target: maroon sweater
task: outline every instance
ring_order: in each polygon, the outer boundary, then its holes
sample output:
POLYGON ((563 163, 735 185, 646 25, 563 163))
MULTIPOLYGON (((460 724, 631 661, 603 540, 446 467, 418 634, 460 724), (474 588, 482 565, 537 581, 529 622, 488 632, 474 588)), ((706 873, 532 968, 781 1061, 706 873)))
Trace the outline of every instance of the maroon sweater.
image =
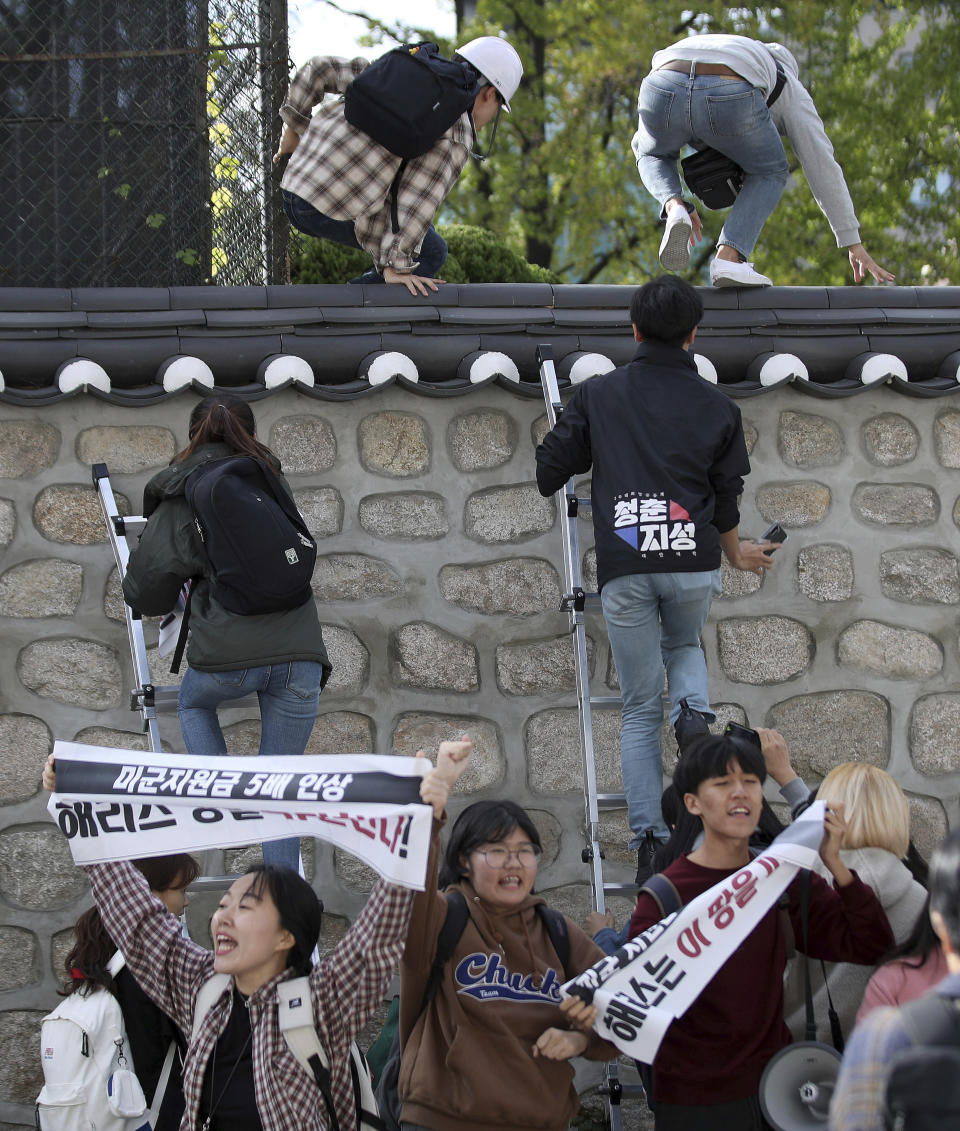
MULTIPOLYGON (((783 1018, 783 982, 787 944, 782 914, 774 906, 723 966, 688 1010, 669 1027, 654 1063, 656 1099, 664 1103, 693 1105, 729 1102, 756 1094, 764 1066, 773 1055, 792 1040, 783 1018)), ((871 888, 854 875, 853 883, 842 889, 832 888, 816 875, 811 875, 809 914, 809 953, 812 958, 873 965, 894 942, 886 917, 871 888)), ((686 905, 736 869, 705 868, 682 856, 665 870, 686 905)), ((631 938, 659 920, 659 910, 650 895, 642 894, 630 924, 631 938)), ((788 888, 790 917, 798 949, 802 946, 799 875, 788 888)))

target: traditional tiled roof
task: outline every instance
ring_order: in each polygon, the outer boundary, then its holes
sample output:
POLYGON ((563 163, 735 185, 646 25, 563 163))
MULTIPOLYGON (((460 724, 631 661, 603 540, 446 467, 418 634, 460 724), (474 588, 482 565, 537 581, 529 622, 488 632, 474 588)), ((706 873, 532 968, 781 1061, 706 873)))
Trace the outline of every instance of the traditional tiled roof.
MULTIPOLYGON (((629 361, 634 349, 628 313, 631 286, 495 284, 444 285, 428 297, 411 296, 402 287, 335 285, 70 289, 0 288, 0 403, 41 406, 85 393, 119 405, 147 405, 189 388, 229 387, 253 400, 292 384, 305 394, 328 400, 353 399, 397 383, 422 396, 460 395, 493 381, 520 395, 541 397, 536 356, 539 343, 551 343, 562 387, 629 361)), ((808 394, 823 397, 850 396, 883 381, 905 396, 946 396, 960 390, 960 287, 869 287, 700 289, 706 312, 694 346, 700 372, 734 397, 751 396, 789 382, 808 394)))

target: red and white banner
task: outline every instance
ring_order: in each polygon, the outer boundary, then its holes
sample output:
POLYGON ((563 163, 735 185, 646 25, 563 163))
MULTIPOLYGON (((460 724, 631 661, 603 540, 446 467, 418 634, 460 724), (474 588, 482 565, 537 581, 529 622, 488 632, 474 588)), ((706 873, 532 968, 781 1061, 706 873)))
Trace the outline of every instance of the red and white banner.
POLYGON ((217 848, 226 848, 296 836, 311 836, 328 841, 363 860, 389 882, 423 891, 432 825, 432 808, 419 801, 420 781, 431 767, 427 760, 396 756, 350 755, 242 757, 210 757, 134 751, 55 742, 57 788, 47 809, 68 840, 74 860, 79 865, 217 848))
POLYGON ((825 804, 816 801, 764 851, 732 876, 728 876, 675 913, 629 941, 620 949, 562 987, 563 998, 576 990, 599 1009, 594 1029, 626 1054, 645 1063, 652 1063, 668 1026, 691 1006, 712 978, 777 901, 799 869, 814 867, 824 833, 825 804))

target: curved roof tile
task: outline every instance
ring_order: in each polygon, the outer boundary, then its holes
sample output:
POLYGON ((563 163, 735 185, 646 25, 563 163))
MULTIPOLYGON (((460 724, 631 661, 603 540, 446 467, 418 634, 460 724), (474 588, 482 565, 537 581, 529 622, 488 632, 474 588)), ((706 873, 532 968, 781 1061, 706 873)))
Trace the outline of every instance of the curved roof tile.
MULTIPOLYGON (((521 396, 541 397, 535 351, 540 342, 551 343, 563 386, 587 369, 626 363, 634 352, 628 309, 633 286, 492 283, 444 286, 427 297, 413 296, 400 287, 335 285, 139 288, 0 288, 0 402, 41 407, 77 395, 91 395, 117 405, 147 405, 190 389, 200 395, 207 386, 185 374, 185 384, 163 381, 173 362, 195 358, 203 376, 255 400, 295 383, 301 394, 334 401, 372 395, 394 383, 420 396, 460 396, 493 382, 521 396), (84 360, 103 370, 110 382, 60 391, 56 375, 68 362, 84 360), (400 354, 381 382, 367 380, 373 360, 400 354)), ((814 397, 846 397, 865 391, 863 362, 885 355, 879 381, 893 392, 924 397, 953 395, 960 387, 960 287, 873 287, 732 289, 700 288, 705 310, 696 345, 705 369, 731 397, 756 396, 787 383, 814 397)))

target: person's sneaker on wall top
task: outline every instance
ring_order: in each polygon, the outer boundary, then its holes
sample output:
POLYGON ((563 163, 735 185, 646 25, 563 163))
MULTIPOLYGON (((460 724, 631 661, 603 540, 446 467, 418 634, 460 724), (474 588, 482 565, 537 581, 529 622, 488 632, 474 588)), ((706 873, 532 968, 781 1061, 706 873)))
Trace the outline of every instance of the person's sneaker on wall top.
POLYGON ((718 258, 714 258, 710 265, 710 276, 711 284, 717 287, 748 287, 771 286, 772 280, 756 271, 752 263, 748 262, 737 262, 718 258))

